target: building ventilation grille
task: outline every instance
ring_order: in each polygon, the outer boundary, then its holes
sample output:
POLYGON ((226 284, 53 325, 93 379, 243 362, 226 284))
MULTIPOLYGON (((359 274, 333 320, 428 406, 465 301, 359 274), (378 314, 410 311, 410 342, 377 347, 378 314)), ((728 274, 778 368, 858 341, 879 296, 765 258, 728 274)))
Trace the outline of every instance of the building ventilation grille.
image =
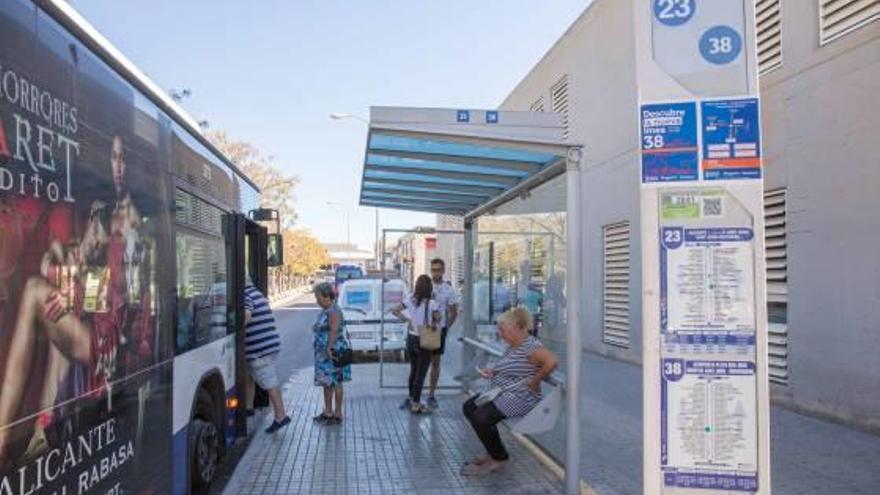
POLYGON ((530 106, 530 111, 535 112, 544 112, 545 110, 545 101, 543 96, 539 98, 530 106))
POLYGON ((608 344, 623 347, 630 347, 630 305, 629 292, 630 270, 630 226, 628 221, 603 226, 603 244, 604 248, 603 271, 603 341, 608 344))
POLYGON ((569 80, 568 76, 564 76, 551 87, 551 103, 552 111, 558 113, 562 116, 564 129, 563 134, 564 139, 569 139, 570 131, 570 114, 569 116, 570 104, 568 85, 569 80))
POLYGON ((764 196, 765 208, 765 244, 767 279, 767 291, 769 343, 769 372, 770 380, 776 383, 787 384, 789 375, 788 357, 787 290, 787 240, 786 189, 778 189, 765 192, 764 196))
POLYGON ((781 66, 782 62, 782 44, 781 31, 780 0, 756 0, 755 12, 756 16, 756 30, 759 73, 763 74, 781 66))
POLYGON ((830 42, 870 22, 880 19, 880 0, 819 0, 819 24, 821 45, 830 42))

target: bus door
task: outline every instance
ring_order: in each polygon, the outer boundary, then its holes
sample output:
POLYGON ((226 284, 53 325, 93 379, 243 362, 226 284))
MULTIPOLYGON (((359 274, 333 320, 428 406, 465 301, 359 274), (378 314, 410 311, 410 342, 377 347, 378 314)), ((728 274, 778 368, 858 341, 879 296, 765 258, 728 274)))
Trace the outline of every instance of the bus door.
POLYGON ((246 411, 247 407, 245 394, 248 372, 244 349, 245 341, 244 306, 243 296, 246 279, 249 275, 253 282, 261 291, 265 291, 267 286, 266 243, 267 234, 265 228, 249 219, 243 214, 236 213, 227 215, 227 247, 229 267, 228 272, 230 291, 228 313, 235 335, 235 374, 236 394, 239 399, 234 418, 235 436, 247 436, 246 411))

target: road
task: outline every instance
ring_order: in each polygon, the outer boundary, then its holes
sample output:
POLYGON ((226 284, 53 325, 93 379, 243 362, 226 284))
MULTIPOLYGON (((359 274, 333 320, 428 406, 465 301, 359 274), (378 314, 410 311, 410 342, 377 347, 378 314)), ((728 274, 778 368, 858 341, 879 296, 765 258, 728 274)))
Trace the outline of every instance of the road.
POLYGON ((279 307, 273 308, 275 314, 277 326, 282 340, 282 348, 278 360, 278 372, 281 383, 286 383, 294 372, 305 367, 310 367, 314 364, 312 328, 318 313, 319 309, 311 292, 297 298, 292 302, 279 307))

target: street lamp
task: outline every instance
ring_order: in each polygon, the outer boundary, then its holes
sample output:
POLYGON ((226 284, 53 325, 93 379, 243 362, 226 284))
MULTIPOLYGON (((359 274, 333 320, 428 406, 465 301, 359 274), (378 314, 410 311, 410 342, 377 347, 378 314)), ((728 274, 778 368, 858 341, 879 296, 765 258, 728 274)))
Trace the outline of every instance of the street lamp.
POLYGON ((368 120, 364 119, 364 118, 354 114, 348 113, 331 113, 329 115, 330 119, 335 120, 341 120, 352 119, 360 121, 369 124, 368 120))

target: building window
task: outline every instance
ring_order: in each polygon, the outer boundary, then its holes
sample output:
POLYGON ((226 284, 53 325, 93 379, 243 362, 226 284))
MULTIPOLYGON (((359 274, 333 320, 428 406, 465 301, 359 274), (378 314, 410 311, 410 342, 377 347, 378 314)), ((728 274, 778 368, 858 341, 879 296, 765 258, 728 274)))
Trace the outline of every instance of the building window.
POLYGON ((849 33, 870 22, 880 19, 880 0, 819 0, 819 19, 820 43, 823 45, 849 33))
POLYGON ((787 385, 789 376, 788 355, 787 288, 787 210, 785 189, 765 191, 764 198, 766 268, 769 357, 769 375, 772 382, 787 385))
POLYGON ((755 7, 758 61, 759 73, 763 74, 781 66, 782 62, 782 42, 781 31, 780 0, 756 0, 755 7))
POLYGON ((608 344, 621 347, 628 348, 630 344, 630 323, 629 319, 630 311, 629 289, 630 273, 630 222, 622 222, 603 226, 603 341, 608 344))
POLYGON ((564 76, 551 87, 551 111, 558 113, 562 116, 563 129, 563 138, 567 140, 570 134, 570 117, 569 113, 570 105, 568 86, 569 79, 567 75, 564 76))

